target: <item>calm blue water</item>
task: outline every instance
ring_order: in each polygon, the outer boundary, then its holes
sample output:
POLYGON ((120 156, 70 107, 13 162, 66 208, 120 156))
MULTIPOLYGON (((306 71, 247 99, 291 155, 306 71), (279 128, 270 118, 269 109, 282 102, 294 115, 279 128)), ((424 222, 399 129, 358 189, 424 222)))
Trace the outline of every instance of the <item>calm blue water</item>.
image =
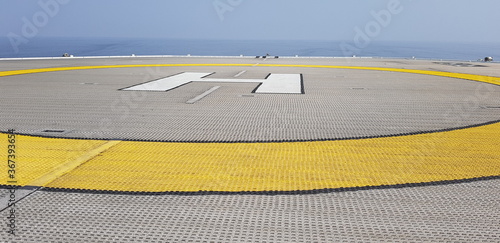
MULTIPOLYGON (((21 57, 48 57, 61 56, 64 52, 77 56, 100 56, 141 55, 182 55, 223 56, 237 56, 241 55, 250 56, 264 55, 266 54, 284 56, 309 56, 336 57, 351 56, 354 52, 355 56, 389 57, 410 58, 410 57, 436 59, 465 60, 475 60, 489 56, 500 58, 500 45, 493 43, 489 44, 483 43, 435 43, 401 42, 373 42, 364 48, 359 48, 355 51, 347 52, 342 50, 340 41, 259 41, 201 40, 141 39, 120 39, 102 38, 98 39, 84 38, 39 38, 29 39, 28 43, 23 43, 18 46, 18 53, 12 46, 7 38, 0 39, 0 58, 21 57)), ((354 43, 343 42, 355 47, 354 43)))

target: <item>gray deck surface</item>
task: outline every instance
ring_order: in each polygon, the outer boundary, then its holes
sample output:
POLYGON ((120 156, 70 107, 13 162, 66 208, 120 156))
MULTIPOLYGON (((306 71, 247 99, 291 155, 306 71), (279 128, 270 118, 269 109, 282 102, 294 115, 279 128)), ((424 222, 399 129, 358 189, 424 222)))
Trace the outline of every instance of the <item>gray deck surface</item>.
MULTIPOLYGON (((244 195, 220 196, 149 196, 115 195, 50 192, 36 192, 16 206, 19 213, 19 237, 14 242, 228 242, 499 242, 500 204, 499 200, 500 180, 487 181, 441 186, 344 192, 313 195, 271 196, 244 195)), ((7 214, 3 212, 1 216, 6 219, 7 214)))
MULTIPOLYGON (((194 67, 123 68, 56 72, 0 77, 0 132, 15 128, 19 133, 54 137, 188 142, 283 141, 355 138, 393 135, 450 129, 500 120, 500 109, 486 107, 500 107, 500 86, 436 76, 378 71, 288 67, 194 67), (270 73, 302 73, 304 81, 305 94, 253 94, 256 83, 191 83, 167 92, 136 92, 119 90, 138 84, 177 74, 182 72, 215 72, 211 78, 263 79, 270 73), (185 103, 215 86, 221 87, 193 104, 185 103), (479 89, 482 95, 473 105, 469 97, 476 97, 479 89), (65 130, 61 133, 47 133, 42 130, 65 130)), ((500 242, 500 179, 475 182, 391 189, 381 189, 315 194, 280 195, 126 195, 33 190, 16 206, 18 237, 8 236, 4 222, 0 236, 0 242, 303 242, 500 242)), ((64 66, 191 63, 295 64, 386 67, 476 74, 500 77, 500 63, 477 63, 462 65, 458 62, 393 59, 365 59, 289 58, 271 59, 235 58, 137 58, 35 60, 1 60, 0 70, 12 70, 64 66)), ((7 218, 9 210, 0 204, 2 220, 7 218)), ((5 202, 8 191, 0 189, 0 202, 5 202)))
MULTIPOLYGON (((497 95, 500 91, 500 86, 482 84, 472 81, 457 82, 452 78, 378 71, 287 67, 148 67, 71 71, 33 74, 5 77, 0 80, 0 94, 4 101, 0 103, 0 110, 7 114, 0 122, 0 128, 8 127, 21 133, 62 137, 143 140, 178 141, 261 141, 304 140, 350 138, 431 131, 465 126, 499 120, 500 109, 475 109, 479 107, 500 106, 497 95), (184 72, 215 72, 210 78, 232 78, 243 70, 247 71, 237 79, 263 79, 270 73, 301 73, 304 77, 305 94, 251 94, 258 83, 212 83, 194 82, 166 92, 117 91, 131 86, 184 72), (185 103, 215 86, 222 87, 194 105, 185 103), (42 130, 65 130, 64 134, 44 134, 42 130), (469 97, 475 97, 478 89, 482 93, 477 105, 469 97)), ((361 65, 387 67, 422 68, 422 61, 400 61, 417 64, 409 65, 389 65, 390 60, 361 60, 361 64, 352 61, 329 59, 268 59, 223 59, 183 58, 143 60, 129 59, 110 59, 105 64, 174 63, 263 63, 267 64, 280 63, 339 65, 361 65)), ((37 61, 44 66, 75 66, 104 64, 102 59, 89 60, 78 59, 69 61, 59 60, 37 61)), ((13 69, 25 69, 21 60, 3 63, 13 69)), ((446 65, 426 62, 432 68, 450 68, 446 65)), ((463 72, 473 68, 453 67, 455 72, 463 72)), ((490 75, 494 68, 476 67, 485 70, 484 74, 490 75)))

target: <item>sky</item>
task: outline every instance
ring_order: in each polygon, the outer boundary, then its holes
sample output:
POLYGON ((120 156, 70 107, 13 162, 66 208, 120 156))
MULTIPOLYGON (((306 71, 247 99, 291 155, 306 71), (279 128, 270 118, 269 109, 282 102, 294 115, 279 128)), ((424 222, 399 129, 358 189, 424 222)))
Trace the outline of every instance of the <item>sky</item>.
POLYGON ((500 13, 500 1, 496 0, 299 0, 21 0, 0 0, 0 38, 5 39, 15 37, 27 39, 37 37, 93 37, 199 39, 256 40, 355 40, 362 46, 363 38, 385 41, 425 41, 500 42, 500 13))

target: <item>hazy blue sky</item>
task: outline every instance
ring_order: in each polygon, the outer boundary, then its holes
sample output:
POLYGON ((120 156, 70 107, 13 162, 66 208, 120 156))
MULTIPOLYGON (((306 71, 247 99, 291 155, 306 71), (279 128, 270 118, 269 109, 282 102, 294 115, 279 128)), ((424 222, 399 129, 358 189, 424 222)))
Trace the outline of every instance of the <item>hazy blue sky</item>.
POLYGON ((328 0, 0 0, 0 37, 6 38, 14 35, 31 38, 35 36, 94 37, 143 37, 213 39, 291 39, 322 40, 352 40, 358 35, 371 35, 370 38, 377 40, 455 41, 477 41, 500 42, 500 13, 500 0, 328 0), (372 13, 383 13, 378 22, 372 13))

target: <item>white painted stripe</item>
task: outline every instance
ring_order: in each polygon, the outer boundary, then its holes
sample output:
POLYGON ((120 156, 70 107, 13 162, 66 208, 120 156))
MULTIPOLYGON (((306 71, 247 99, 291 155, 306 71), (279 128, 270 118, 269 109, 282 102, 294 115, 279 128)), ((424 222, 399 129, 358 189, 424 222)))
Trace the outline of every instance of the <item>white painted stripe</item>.
POLYGON ((242 71, 237 74, 233 76, 235 77, 238 77, 245 73, 247 71, 245 70, 242 71))
POLYGON ((137 85, 129 88, 123 89, 127 91, 133 90, 138 91, 166 91, 180 86, 190 82, 194 80, 198 80, 205 76, 212 74, 213 73, 193 73, 188 72, 182 73, 177 75, 161 79, 143 84, 137 85))
POLYGON ((193 104, 198 101, 202 99, 213 92, 221 87, 222 86, 215 86, 210 89, 199 95, 194 98, 187 101, 186 103, 189 104, 193 104))
MULTIPOLYGON (((133 56, 129 55, 130 56, 84 56, 62 57, 31 57, 9 58, 0 58, 0 61, 23 60, 47 60, 62 59, 66 60, 73 59, 111 59, 118 58, 122 59, 124 58, 128 59, 133 58, 234 58, 255 59, 255 56, 201 56, 193 55, 189 56, 183 55, 137 55, 133 56)), ((339 57, 331 56, 333 57, 309 56, 302 56, 298 57, 294 56, 281 56, 278 58, 299 59, 340 59, 389 59, 393 59, 408 60, 407 58, 393 57, 339 57)), ((429 60, 452 61, 463 61, 465 60, 447 59, 418 58, 414 60, 429 60)), ((253 66, 259 65, 261 63, 258 63, 253 66)), ((493 63, 498 63, 498 61, 494 61, 493 63)))
POLYGON ((301 82, 301 78, 300 74, 271 74, 261 86, 257 89, 255 93, 288 93, 301 94, 302 92, 301 82))
POLYGON ((252 82, 259 83, 267 81, 264 79, 226 79, 208 78, 202 78, 204 79, 191 80, 194 82, 214 82, 233 83, 254 83, 252 82))

